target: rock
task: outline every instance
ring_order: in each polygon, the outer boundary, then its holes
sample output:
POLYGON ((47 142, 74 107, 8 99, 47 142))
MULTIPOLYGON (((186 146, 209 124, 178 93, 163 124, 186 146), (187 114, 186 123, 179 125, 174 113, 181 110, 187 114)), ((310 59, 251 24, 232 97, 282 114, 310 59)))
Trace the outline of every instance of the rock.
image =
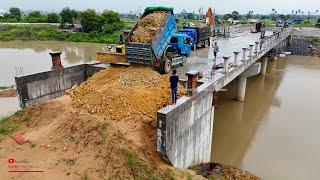
POLYGON ((51 146, 52 145, 48 144, 47 143, 46 148, 50 148, 51 146))

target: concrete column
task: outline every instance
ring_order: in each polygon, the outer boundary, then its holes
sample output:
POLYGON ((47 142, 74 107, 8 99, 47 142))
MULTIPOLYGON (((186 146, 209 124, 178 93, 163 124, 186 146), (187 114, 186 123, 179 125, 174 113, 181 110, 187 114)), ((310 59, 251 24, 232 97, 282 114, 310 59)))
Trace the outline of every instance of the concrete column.
POLYGON ((63 66, 61 62, 61 56, 62 52, 52 52, 48 54, 52 55, 51 56, 52 60, 52 69, 56 69, 63 68, 63 66))
POLYGON ((188 77, 187 88, 187 93, 189 96, 193 96, 194 92, 196 89, 197 84, 197 80, 199 72, 194 70, 191 70, 187 72, 186 75, 188 77))
POLYGON ((245 62, 246 60, 246 52, 248 48, 242 48, 243 50, 243 54, 242 61, 245 62))
POLYGON ((245 98, 246 87, 247 81, 247 77, 239 75, 241 76, 238 77, 237 84, 237 91, 236 98, 234 98, 238 101, 243 102, 245 98))
POLYGON ((234 54, 234 63, 236 67, 238 64, 238 55, 240 52, 235 51, 234 54))
POLYGON ((273 61, 277 61, 278 57, 275 55, 276 56, 272 56, 271 58, 273 61))
POLYGON ((258 54, 259 51, 258 50, 259 42, 255 42, 255 52, 253 53, 258 54))
POLYGON ((266 75, 267 66, 268 58, 269 57, 263 57, 261 61, 262 63, 261 67, 261 71, 260 74, 264 76, 265 75, 266 75))
POLYGON ((229 60, 230 56, 225 56, 223 57, 224 61, 224 73, 228 74, 229 62, 229 60))
POLYGON ((253 46, 255 45, 250 44, 249 47, 249 57, 253 57, 253 46))

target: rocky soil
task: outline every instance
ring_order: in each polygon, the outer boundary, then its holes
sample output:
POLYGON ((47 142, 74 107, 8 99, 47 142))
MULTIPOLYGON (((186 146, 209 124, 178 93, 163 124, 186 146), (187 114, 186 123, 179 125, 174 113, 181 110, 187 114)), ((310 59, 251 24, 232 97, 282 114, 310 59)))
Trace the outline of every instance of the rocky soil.
POLYGON ((163 24, 166 17, 166 13, 162 11, 158 11, 151 13, 142 18, 138 23, 136 28, 133 32, 131 39, 132 42, 146 43, 150 43, 153 39, 154 38, 156 33, 162 25, 163 24))

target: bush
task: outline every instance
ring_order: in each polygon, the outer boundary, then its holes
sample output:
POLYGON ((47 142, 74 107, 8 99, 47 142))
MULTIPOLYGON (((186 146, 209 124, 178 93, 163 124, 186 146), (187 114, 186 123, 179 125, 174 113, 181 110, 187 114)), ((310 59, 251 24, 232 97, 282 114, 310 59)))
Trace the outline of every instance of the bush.
POLYGON ((51 13, 47 15, 47 22, 50 23, 59 23, 59 19, 60 19, 59 15, 56 13, 51 13))
POLYGON ((101 31, 102 25, 103 23, 103 19, 99 16, 96 13, 93 9, 89 9, 85 11, 80 15, 80 19, 82 27, 83 32, 89 33, 95 31, 101 31))
POLYGON ((73 24, 75 20, 78 16, 78 15, 77 11, 73 10, 72 10, 68 7, 64 8, 63 9, 60 13, 59 16, 60 14, 61 20, 61 24, 73 24))
POLYGON ((25 19, 25 22, 32 23, 43 23, 47 22, 46 16, 43 15, 43 13, 42 15, 40 11, 35 11, 30 13, 25 17, 24 21, 25 19))

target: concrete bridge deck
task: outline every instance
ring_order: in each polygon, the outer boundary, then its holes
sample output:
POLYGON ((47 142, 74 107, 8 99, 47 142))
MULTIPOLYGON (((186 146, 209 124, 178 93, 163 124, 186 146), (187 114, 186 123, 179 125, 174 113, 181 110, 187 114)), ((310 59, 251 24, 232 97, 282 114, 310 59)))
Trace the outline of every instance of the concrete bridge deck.
POLYGON ((157 151, 174 166, 181 168, 186 168, 194 164, 210 161, 210 157, 212 144, 212 138, 209 136, 213 134, 215 90, 217 92, 233 80, 238 78, 238 85, 236 99, 240 101, 244 101, 247 78, 259 74, 264 74, 267 66, 267 54, 290 36, 293 32, 293 28, 287 28, 275 33, 271 31, 267 32, 266 37, 260 42, 260 33, 256 34, 247 33, 242 36, 226 39, 220 39, 216 40, 220 47, 220 54, 217 60, 213 62, 212 52, 212 48, 196 50, 185 66, 177 68, 181 78, 185 77, 185 73, 191 70, 199 71, 203 72, 203 78, 197 83, 192 76, 188 76, 188 86, 189 96, 185 96, 178 99, 177 104, 165 107, 158 111, 157 118, 157 151), (213 70, 212 69, 213 64, 222 64, 222 68, 213 70), (239 52, 238 56, 233 52, 239 52), (260 60, 262 62, 256 63, 260 60))

